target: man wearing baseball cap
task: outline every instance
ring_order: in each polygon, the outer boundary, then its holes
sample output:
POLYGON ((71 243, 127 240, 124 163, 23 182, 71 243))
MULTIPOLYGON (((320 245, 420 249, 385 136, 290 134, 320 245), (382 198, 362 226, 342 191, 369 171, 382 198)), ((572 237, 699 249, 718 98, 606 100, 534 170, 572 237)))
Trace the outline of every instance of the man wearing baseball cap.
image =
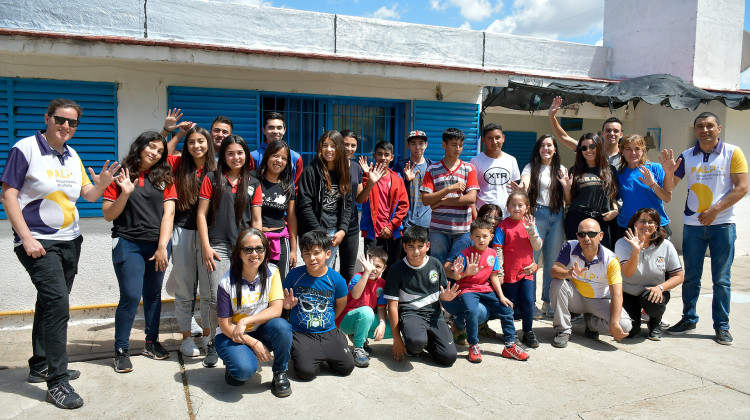
POLYGON ((420 130, 415 130, 410 132, 407 141, 407 145, 410 151, 410 157, 399 162, 394 166, 393 170, 401 175, 404 180, 409 201, 409 210, 403 222, 404 229, 413 226, 418 225, 429 229, 431 216, 431 207, 422 204, 422 194, 419 189, 421 185, 428 166, 432 164, 432 160, 423 156, 428 144, 428 138, 425 132, 420 130))

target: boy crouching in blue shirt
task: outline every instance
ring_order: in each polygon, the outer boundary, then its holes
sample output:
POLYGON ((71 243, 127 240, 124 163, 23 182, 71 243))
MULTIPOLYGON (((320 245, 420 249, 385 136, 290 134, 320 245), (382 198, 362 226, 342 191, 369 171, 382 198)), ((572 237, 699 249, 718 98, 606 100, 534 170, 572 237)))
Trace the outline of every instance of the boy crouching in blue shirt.
POLYGON ((327 362, 331 369, 337 374, 345 376, 350 374, 354 368, 354 361, 348 346, 347 337, 335 326, 335 319, 343 310, 346 305, 348 292, 346 282, 340 274, 326 266, 326 261, 330 256, 331 238, 322 231, 310 231, 300 238, 299 243, 305 265, 291 270, 283 281, 284 293, 284 309, 291 309, 289 321, 293 332, 291 356, 297 376, 302 380, 311 380, 316 377, 323 362, 327 362))
POLYGON ((385 289, 385 296, 388 301, 388 314, 393 336, 393 355, 395 361, 402 361, 405 353, 420 354, 425 348, 437 363, 446 366, 452 366, 457 358, 457 353, 453 340, 452 332, 442 316, 439 300, 452 301, 458 294, 458 286, 449 287, 446 275, 442 263, 435 258, 427 255, 430 246, 428 230, 420 226, 413 226, 406 229, 403 234, 403 244, 407 257, 394 263, 388 274, 385 289))

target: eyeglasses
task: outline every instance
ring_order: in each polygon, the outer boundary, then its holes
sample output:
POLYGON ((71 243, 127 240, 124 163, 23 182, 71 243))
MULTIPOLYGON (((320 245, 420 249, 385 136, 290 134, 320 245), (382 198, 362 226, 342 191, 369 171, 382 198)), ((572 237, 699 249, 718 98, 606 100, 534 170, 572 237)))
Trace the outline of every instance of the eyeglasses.
POLYGON ((59 125, 63 125, 66 121, 70 127, 73 128, 77 127, 79 124, 79 120, 75 119, 66 118, 61 116, 52 115, 51 117, 53 118, 55 123, 59 125))
POLYGON ((588 150, 595 150, 597 146, 596 143, 593 143, 589 145, 583 145, 579 146, 579 148, 582 152, 586 152, 588 150))
POLYGON ((262 246, 257 246, 259 247, 246 247, 242 248, 242 250, 245 255, 250 255, 254 253, 257 254, 261 254, 265 252, 266 248, 262 246))
POLYGON ((656 225, 656 221, 650 220, 641 219, 637 219, 635 223, 648 225, 652 226, 654 226, 656 225))
POLYGON ((586 232, 582 231, 578 231, 576 235, 580 238, 585 238, 587 235, 589 238, 593 238, 597 236, 600 232, 590 231, 586 232))

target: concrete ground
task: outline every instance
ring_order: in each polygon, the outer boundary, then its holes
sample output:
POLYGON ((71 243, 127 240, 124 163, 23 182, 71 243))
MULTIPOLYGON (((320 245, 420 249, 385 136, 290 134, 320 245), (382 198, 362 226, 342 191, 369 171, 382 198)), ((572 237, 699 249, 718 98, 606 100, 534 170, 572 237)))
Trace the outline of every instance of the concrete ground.
MULTIPOLYGON (((710 320, 711 294, 710 281, 704 286, 698 307, 701 319, 696 332, 679 337, 667 336, 660 342, 648 341, 644 335, 618 343, 605 336, 598 342, 582 337, 583 324, 574 324, 574 334, 567 349, 555 349, 550 344, 553 334, 551 320, 535 321, 535 331, 542 345, 537 349, 530 349, 531 359, 525 363, 501 358, 502 341, 480 338, 484 359, 478 366, 467 362, 467 347, 459 347, 459 359, 452 368, 438 367, 425 355, 399 363, 392 362, 390 339, 374 344, 370 368, 358 368, 347 378, 336 377, 326 370, 313 382, 299 382, 291 371, 293 395, 279 400, 270 393, 271 369, 269 363, 242 387, 229 387, 223 382, 224 367, 203 368, 199 358, 185 358, 177 351, 180 338, 174 318, 167 318, 169 307, 165 307, 161 340, 171 351, 169 360, 157 361, 140 356, 132 357, 135 369, 129 374, 117 374, 112 369, 113 329, 112 319, 75 320, 69 328, 70 368, 82 371, 81 379, 71 382, 86 402, 80 410, 61 410, 44 401, 46 385, 26 383, 31 329, 0 328, 0 418, 194 418, 201 419, 234 417, 283 418, 446 418, 530 417, 535 418, 712 418, 727 414, 735 418, 750 418, 750 257, 737 257, 733 268, 732 320, 733 347, 715 344, 710 320)), ((674 292, 664 320, 674 323, 681 317, 680 288, 674 292)), ((131 353, 138 354, 143 345, 143 321, 137 321, 132 334, 131 353)), ((493 320, 490 325, 500 332, 500 324, 493 320)))

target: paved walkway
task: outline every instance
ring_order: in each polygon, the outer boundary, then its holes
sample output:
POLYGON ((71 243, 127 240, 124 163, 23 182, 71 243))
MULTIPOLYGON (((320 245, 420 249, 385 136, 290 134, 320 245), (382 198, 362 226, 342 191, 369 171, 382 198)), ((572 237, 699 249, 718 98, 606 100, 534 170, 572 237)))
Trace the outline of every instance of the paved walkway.
MULTIPOLYGON (((325 371, 313 382, 298 382, 291 373, 293 396, 277 400, 270 392, 271 369, 269 364, 242 387, 229 387, 223 382, 224 368, 203 369, 199 358, 183 358, 177 350, 180 336, 174 318, 163 319, 161 339, 172 353, 169 360, 157 361, 134 355, 134 372, 120 375, 112 370, 113 326, 112 319, 77 321, 69 328, 70 367, 82 371, 81 379, 71 382, 87 403, 79 410, 63 411, 44 401, 46 384, 28 384, 26 360, 30 355, 30 329, 0 329, 0 418, 129 418, 196 419, 245 417, 262 418, 446 418, 528 417, 533 418, 653 418, 657 417, 712 418, 725 415, 750 419, 750 257, 739 257, 733 267, 732 331, 735 341, 733 346, 721 346, 712 341, 710 280, 699 300, 699 314, 702 318, 695 333, 679 337, 666 336, 660 343, 647 340, 643 331, 641 336, 618 343, 607 337, 595 342, 582 337, 583 324, 574 325, 574 334, 567 349, 554 349, 550 344, 553 334, 551 320, 535 321, 535 329, 542 346, 531 350, 528 363, 501 359, 502 342, 480 338, 485 361, 477 365, 467 362, 467 347, 459 347, 459 359, 452 368, 439 368, 426 357, 410 358, 402 364, 392 362, 390 340, 373 345, 371 367, 356 370, 344 379, 325 371)), ((681 307, 680 290, 675 292, 664 319, 673 323, 680 319, 681 307)), ((132 354, 137 354, 143 346, 143 324, 140 320, 133 329, 132 354)), ((500 332, 499 322, 492 321, 491 326, 500 332)))

